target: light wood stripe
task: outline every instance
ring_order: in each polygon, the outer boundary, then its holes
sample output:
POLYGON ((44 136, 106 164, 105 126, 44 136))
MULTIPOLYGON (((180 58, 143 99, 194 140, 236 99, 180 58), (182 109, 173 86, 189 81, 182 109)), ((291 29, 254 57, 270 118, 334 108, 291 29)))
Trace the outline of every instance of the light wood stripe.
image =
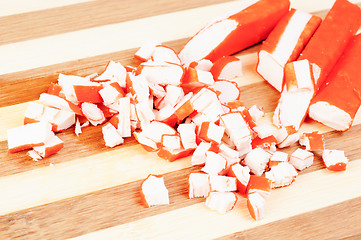
POLYGON ((74 239, 118 239, 122 238, 143 239, 185 239, 190 236, 187 234, 191 231, 193 239, 206 239, 215 238, 241 231, 261 226, 265 224, 322 208, 326 207, 361 196, 361 181, 359 181, 359 174, 361 170, 361 160, 357 160, 350 163, 346 172, 336 173, 325 170, 321 170, 299 176, 295 182, 290 187, 272 190, 271 196, 267 201, 267 211, 266 216, 263 220, 257 221, 253 221, 249 215, 244 198, 239 198, 238 202, 234 209, 226 214, 222 215, 208 209, 201 203, 154 216, 81 236, 74 239), (326 187, 332 185, 332 191, 326 187), (347 191, 343 190, 345 186, 349 187, 347 191))
POLYGON ((14 1, 1 1, 0 4, 0 17, 18 14, 29 12, 38 11, 46 9, 55 8, 70 5, 87 2, 93 1, 95 0, 59 0, 55 1, 43 0, 18 0, 14 1))
POLYGON ((0 40, 0 45, 53 35, 106 25, 138 19, 181 10, 190 9, 203 6, 225 2, 224 0, 203 0, 193 1, 189 0, 181 1, 174 0, 172 1, 166 0, 148 1, 136 0, 128 1, 106 0, 98 0, 58 7, 34 12, 29 12, 0 18, 0 22, 6 23, 0 30, 0 35, 4 36, 0 40), (155 6, 163 6, 161 9, 155 6), (151 11, 148 9, 154 9, 151 11))

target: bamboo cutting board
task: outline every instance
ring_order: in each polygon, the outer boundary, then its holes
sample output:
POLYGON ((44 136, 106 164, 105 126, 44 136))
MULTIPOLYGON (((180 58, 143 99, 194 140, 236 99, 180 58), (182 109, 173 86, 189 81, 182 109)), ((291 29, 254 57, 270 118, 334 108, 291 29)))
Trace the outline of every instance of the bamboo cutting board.
MULTIPOLYGON (((203 199, 188 199, 186 179, 189 173, 199 169, 191 166, 189 157, 170 163, 142 149, 133 138, 127 139, 124 145, 111 149, 104 146, 100 127, 88 127, 78 138, 71 129, 57 135, 65 142, 65 147, 59 153, 39 162, 31 161, 24 152, 7 154, 6 130, 22 124, 24 111, 31 100, 35 101, 51 82, 55 82, 59 73, 72 74, 83 76, 102 71, 109 60, 119 61, 123 64, 135 66, 140 63, 133 59, 134 52, 147 39, 157 39, 178 51, 191 36, 211 19, 234 8, 243 1, 207 0, 108 1, 75 0, 47 1, 43 0, 0 1, 0 228, 0 239, 216 239, 361 239, 361 146, 359 139, 361 128, 361 114, 357 115, 353 127, 345 133, 339 133, 307 119, 300 131, 317 130, 325 134, 326 148, 344 150, 350 161, 346 172, 335 173, 325 170, 318 155, 313 166, 301 172, 294 184, 289 187, 273 190, 267 202, 267 211, 264 220, 255 221, 249 216, 245 200, 241 196, 232 212, 221 215, 206 208, 203 199), (170 194, 170 205, 145 208, 139 203, 139 189, 141 181, 150 173, 163 175, 170 194)), ((270 120, 279 95, 255 74, 256 52, 260 46, 254 46, 236 55, 244 61, 244 75, 236 80, 241 86, 243 102, 249 107, 256 103, 268 113, 264 121, 270 120)), ((292 7, 324 16, 335 1, 293 0, 292 7)), ((289 154, 297 148, 293 147, 285 150, 289 154)))

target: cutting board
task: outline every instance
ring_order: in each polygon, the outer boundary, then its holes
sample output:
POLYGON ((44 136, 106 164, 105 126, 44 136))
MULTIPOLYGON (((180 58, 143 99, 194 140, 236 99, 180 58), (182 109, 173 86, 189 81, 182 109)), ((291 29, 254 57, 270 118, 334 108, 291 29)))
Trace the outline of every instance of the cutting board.
MULTIPOLYGON (((216 238, 229 239, 361 239, 361 146, 360 142, 361 118, 359 113, 352 128, 348 132, 340 133, 307 119, 300 132, 318 131, 324 133, 326 148, 344 150, 350 162, 345 172, 337 173, 326 170, 318 154, 313 165, 300 173, 295 182, 291 186, 274 190, 266 203, 266 214, 263 220, 255 221, 249 216, 245 199, 239 195, 235 209, 223 215, 206 208, 203 199, 187 199, 187 176, 200 168, 191 166, 189 157, 172 162, 161 159, 154 153, 147 152, 132 138, 126 139, 122 146, 110 148, 104 146, 100 127, 86 127, 80 136, 76 136, 73 129, 57 134, 65 143, 64 149, 49 158, 37 162, 28 158, 25 152, 11 154, 7 153, 6 129, 22 125, 24 112, 29 102, 37 100, 51 82, 56 82, 59 73, 84 76, 102 71, 109 60, 118 61, 125 65, 137 66, 139 62, 132 57, 134 53, 146 40, 157 39, 178 51, 191 36, 210 20, 236 7, 243 1, 205 0, 110 1, 72 0, 50 1, 40 0, 19 0, 0 2, 0 228, 0 239, 212 239, 216 238), (141 182, 150 174, 162 174, 170 195, 170 205, 146 208, 141 205, 139 199, 139 189, 141 182)), ((235 55, 243 60, 244 76, 235 79, 242 89, 241 100, 249 107, 255 104, 263 108, 267 115, 260 121, 269 121, 278 99, 278 93, 266 84, 255 72, 256 56, 259 44, 235 55)), ((291 6, 324 17, 334 1, 293 0, 291 6)), ((291 154, 298 145, 283 150, 291 154)))

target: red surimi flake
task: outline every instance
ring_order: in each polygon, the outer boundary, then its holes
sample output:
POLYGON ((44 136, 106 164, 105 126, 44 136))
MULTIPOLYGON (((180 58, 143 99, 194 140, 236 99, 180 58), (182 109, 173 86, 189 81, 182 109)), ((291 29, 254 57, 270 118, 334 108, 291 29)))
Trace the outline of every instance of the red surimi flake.
POLYGON ((323 135, 318 133, 319 132, 314 132, 310 133, 303 133, 300 139, 299 140, 300 145, 305 146, 306 148, 306 150, 311 151, 324 150, 324 142, 323 135))

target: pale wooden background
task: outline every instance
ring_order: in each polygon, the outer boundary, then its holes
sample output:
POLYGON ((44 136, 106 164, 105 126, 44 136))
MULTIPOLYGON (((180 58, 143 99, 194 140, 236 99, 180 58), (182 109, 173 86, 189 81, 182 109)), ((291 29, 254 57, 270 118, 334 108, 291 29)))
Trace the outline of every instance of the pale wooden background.
MULTIPOLYGON (((99 126, 88 128, 78 138, 71 129, 58 135, 65 141, 65 147, 61 152, 43 161, 35 162, 27 158, 24 152, 7 154, 6 129, 22 124, 24 110, 30 101, 34 101, 60 73, 84 75, 102 71, 108 61, 113 60, 136 66, 139 62, 132 58, 135 51, 146 39, 157 39, 178 50, 183 46, 187 39, 211 19, 237 6, 242 1, 206 0, 109 1, 71 0, 48 1, 44 0, 19 0, 15 1, 1 1, 0 6, 0 209, 0 239, 64 239, 77 237, 81 239, 207 239, 216 238, 231 239, 361 239, 361 145, 359 139, 361 127, 360 113, 349 132, 339 133, 308 120, 300 131, 318 130, 325 133, 326 148, 344 150, 351 161, 346 172, 332 173, 324 169, 318 156, 312 167, 303 171, 292 186, 272 191, 271 197, 267 202, 267 213, 263 220, 255 222, 249 216, 244 199, 240 197, 235 209, 227 214, 221 215, 206 208, 202 199, 187 199, 186 179, 189 173, 198 169, 190 165, 189 157, 170 163, 157 157, 155 153, 147 153, 132 139, 127 139, 125 145, 112 149, 105 148, 99 126), (147 208, 140 205, 138 192, 141 181, 150 173, 163 174, 170 193, 171 205, 147 208)), ((244 60, 244 76, 236 80, 242 87, 242 99, 247 106, 255 104, 263 107, 270 118, 279 95, 255 74, 256 52, 260 46, 254 46, 236 55, 244 60)), ((293 0, 291 6, 306 11, 313 12, 323 17, 335 1, 321 0, 293 0)), ((291 153, 294 147, 285 151, 291 153)))

